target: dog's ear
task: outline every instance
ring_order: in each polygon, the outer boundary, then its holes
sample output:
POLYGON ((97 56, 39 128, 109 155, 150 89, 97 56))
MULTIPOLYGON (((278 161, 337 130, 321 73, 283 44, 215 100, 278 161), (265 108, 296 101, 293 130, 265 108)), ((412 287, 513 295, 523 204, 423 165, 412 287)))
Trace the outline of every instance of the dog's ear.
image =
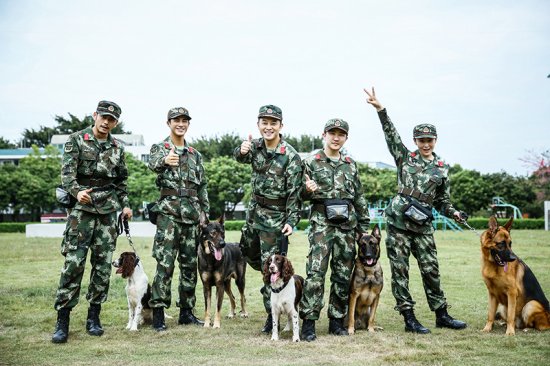
POLYGON ((292 277, 294 274, 294 272, 293 267, 291 263, 288 259, 287 257, 282 257, 283 261, 283 280, 284 282, 288 282, 292 277))
POLYGON ((380 240, 381 236, 380 228, 379 227, 377 223, 373 228, 371 234, 373 236, 379 240, 380 240))
POLYGON ((270 273, 269 269, 271 258, 271 256, 269 256, 265 261, 263 267, 263 278, 264 284, 270 285, 270 273))
POLYGON ((511 229, 513 222, 513 217, 510 217, 509 221, 504 225, 504 229, 506 229, 509 233, 511 230, 511 229))
POLYGON ((494 215, 489 218, 488 227, 491 234, 491 235, 495 235, 498 230, 499 225, 494 215))
POLYGON ((225 215, 223 212, 221 216, 218 220, 218 224, 219 222, 222 226, 224 224, 225 216, 225 215))

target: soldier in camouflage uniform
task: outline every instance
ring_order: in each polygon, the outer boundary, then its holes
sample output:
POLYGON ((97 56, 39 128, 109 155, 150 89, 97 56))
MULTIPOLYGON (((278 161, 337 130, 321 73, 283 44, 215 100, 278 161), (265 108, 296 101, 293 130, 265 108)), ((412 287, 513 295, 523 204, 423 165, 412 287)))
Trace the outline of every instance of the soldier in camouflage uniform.
POLYGON ((123 144, 112 137, 110 131, 117 125, 121 110, 117 104, 109 101, 100 101, 96 110, 93 114, 94 125, 71 135, 65 145, 62 163, 61 179, 64 190, 77 199, 75 207, 70 211, 61 246, 61 252, 65 258, 64 266, 62 270, 54 306, 58 313, 58 318, 52 342, 63 343, 67 341, 69 326, 70 311, 78 302, 87 254, 90 249, 91 274, 88 292, 86 297, 90 304, 86 326, 89 335, 100 336, 104 333, 99 318, 102 303, 106 301, 108 292, 111 272, 111 262, 116 243, 116 211, 123 208, 123 213, 128 219, 132 216, 127 195, 127 182, 128 173, 125 162, 123 144))
POLYGON ((448 217, 452 217, 457 221, 461 221, 461 212, 455 209, 450 201, 450 183, 448 177, 449 166, 433 151, 437 140, 436 127, 430 124, 420 124, 413 128, 413 140, 418 149, 412 153, 406 148, 385 109, 377 99, 373 88, 371 92, 365 91, 368 95, 367 102, 377 109, 389 150, 395 160, 398 172, 398 193, 386 209, 387 233, 386 245, 392 274, 392 292, 396 300, 396 308, 404 317, 406 331, 425 334, 431 332, 419 323, 414 314, 413 309, 415 304, 408 289, 409 269, 409 258, 411 253, 417 259, 421 273, 423 284, 430 309, 436 313, 436 326, 454 329, 466 328, 466 323, 452 318, 447 312, 447 303, 440 285, 440 277, 436 247, 433 235, 434 230, 430 217, 433 207, 448 217))
POLYGON ((329 333, 336 335, 349 335, 343 324, 343 319, 348 312, 349 289, 356 253, 356 239, 367 233, 370 221, 367 204, 359 177, 356 163, 340 151, 348 138, 349 126, 347 122, 341 119, 331 119, 325 124, 323 136, 325 147, 304 160, 304 172, 306 180, 304 199, 312 202, 310 217, 311 228, 308 235, 310 246, 306 268, 306 277, 300 308, 300 315, 303 319, 302 340, 311 341, 316 340, 315 321, 319 319, 320 313, 324 305, 323 301, 325 277, 330 261, 331 273, 331 284, 328 313, 329 321, 329 333), (343 210, 348 212, 333 218, 333 210, 343 210))
POLYGON ((207 183, 201 154, 187 143, 184 137, 189 127, 191 118, 187 109, 179 106, 168 111, 167 124, 171 131, 170 136, 163 141, 152 146, 150 153, 149 168, 158 174, 156 182, 160 190, 160 199, 151 211, 158 214, 156 223, 157 227, 152 254, 157 261, 157 267, 152 287, 152 294, 149 304, 153 309, 153 328, 158 331, 165 331, 164 309, 171 305, 171 283, 177 257, 180 272, 178 292, 179 300, 176 305, 180 308, 178 324, 188 324, 203 325, 204 323, 196 318, 192 311, 196 303, 195 290, 197 279, 197 247, 199 220, 205 221, 209 210, 209 202, 207 194, 207 183))
MULTIPOLYGON (((252 165, 252 194, 247 213, 247 219, 241 236, 241 249, 248 263, 256 270, 262 270, 262 265, 269 256, 279 252, 282 235, 290 236, 299 219, 299 214, 301 206, 299 194, 303 181, 301 160, 295 149, 285 141, 279 133, 283 126, 281 109, 272 105, 268 105, 260 107, 257 125, 263 138, 253 140, 251 135, 233 152, 237 161, 252 165)), ((261 290, 265 309, 268 315, 262 332, 271 334, 272 326, 272 321, 270 300, 271 292, 269 284, 265 284, 261 290)))

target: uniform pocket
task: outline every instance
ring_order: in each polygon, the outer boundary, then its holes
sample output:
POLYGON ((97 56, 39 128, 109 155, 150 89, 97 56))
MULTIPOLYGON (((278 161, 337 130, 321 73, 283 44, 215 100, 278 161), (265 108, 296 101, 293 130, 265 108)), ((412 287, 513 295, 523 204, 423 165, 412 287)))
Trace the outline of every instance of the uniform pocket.
POLYGON ((67 228, 65 231, 61 246, 61 255, 66 256, 69 252, 77 250, 78 246, 78 230, 75 228, 67 228))

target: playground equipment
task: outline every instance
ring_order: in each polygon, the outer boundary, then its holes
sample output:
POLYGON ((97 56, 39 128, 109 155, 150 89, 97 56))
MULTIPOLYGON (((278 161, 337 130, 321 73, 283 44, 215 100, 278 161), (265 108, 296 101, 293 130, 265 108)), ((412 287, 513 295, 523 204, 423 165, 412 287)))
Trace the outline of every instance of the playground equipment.
POLYGON ((504 201, 503 197, 493 197, 491 207, 496 217, 501 218, 510 217, 509 212, 513 214, 514 219, 522 219, 522 214, 518 207, 515 206, 504 201))

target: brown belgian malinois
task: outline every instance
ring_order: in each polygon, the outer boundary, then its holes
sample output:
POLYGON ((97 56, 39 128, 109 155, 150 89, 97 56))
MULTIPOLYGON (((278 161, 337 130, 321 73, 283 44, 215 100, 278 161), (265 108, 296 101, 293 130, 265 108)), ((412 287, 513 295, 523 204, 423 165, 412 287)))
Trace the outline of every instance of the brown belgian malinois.
POLYGON ((481 236, 482 266, 481 270, 483 278, 488 290, 489 300, 488 319, 483 331, 487 332, 491 331, 497 313, 507 322, 506 335, 515 335, 515 328, 534 328, 538 330, 550 329, 550 309, 549 302, 545 296, 539 283, 530 268, 511 251, 512 242, 510 232, 513 221, 513 217, 503 226, 498 225, 496 218, 492 216, 489 220, 489 227, 481 236))
POLYGON ((370 333, 383 328, 379 327, 375 327, 375 316, 383 286, 383 273, 381 265, 378 261, 380 256, 380 246, 381 236, 379 226, 375 225, 370 235, 361 237, 358 244, 358 252, 351 281, 348 314, 343 322, 348 324, 348 333, 354 335, 355 329, 363 329, 367 328, 370 333))

